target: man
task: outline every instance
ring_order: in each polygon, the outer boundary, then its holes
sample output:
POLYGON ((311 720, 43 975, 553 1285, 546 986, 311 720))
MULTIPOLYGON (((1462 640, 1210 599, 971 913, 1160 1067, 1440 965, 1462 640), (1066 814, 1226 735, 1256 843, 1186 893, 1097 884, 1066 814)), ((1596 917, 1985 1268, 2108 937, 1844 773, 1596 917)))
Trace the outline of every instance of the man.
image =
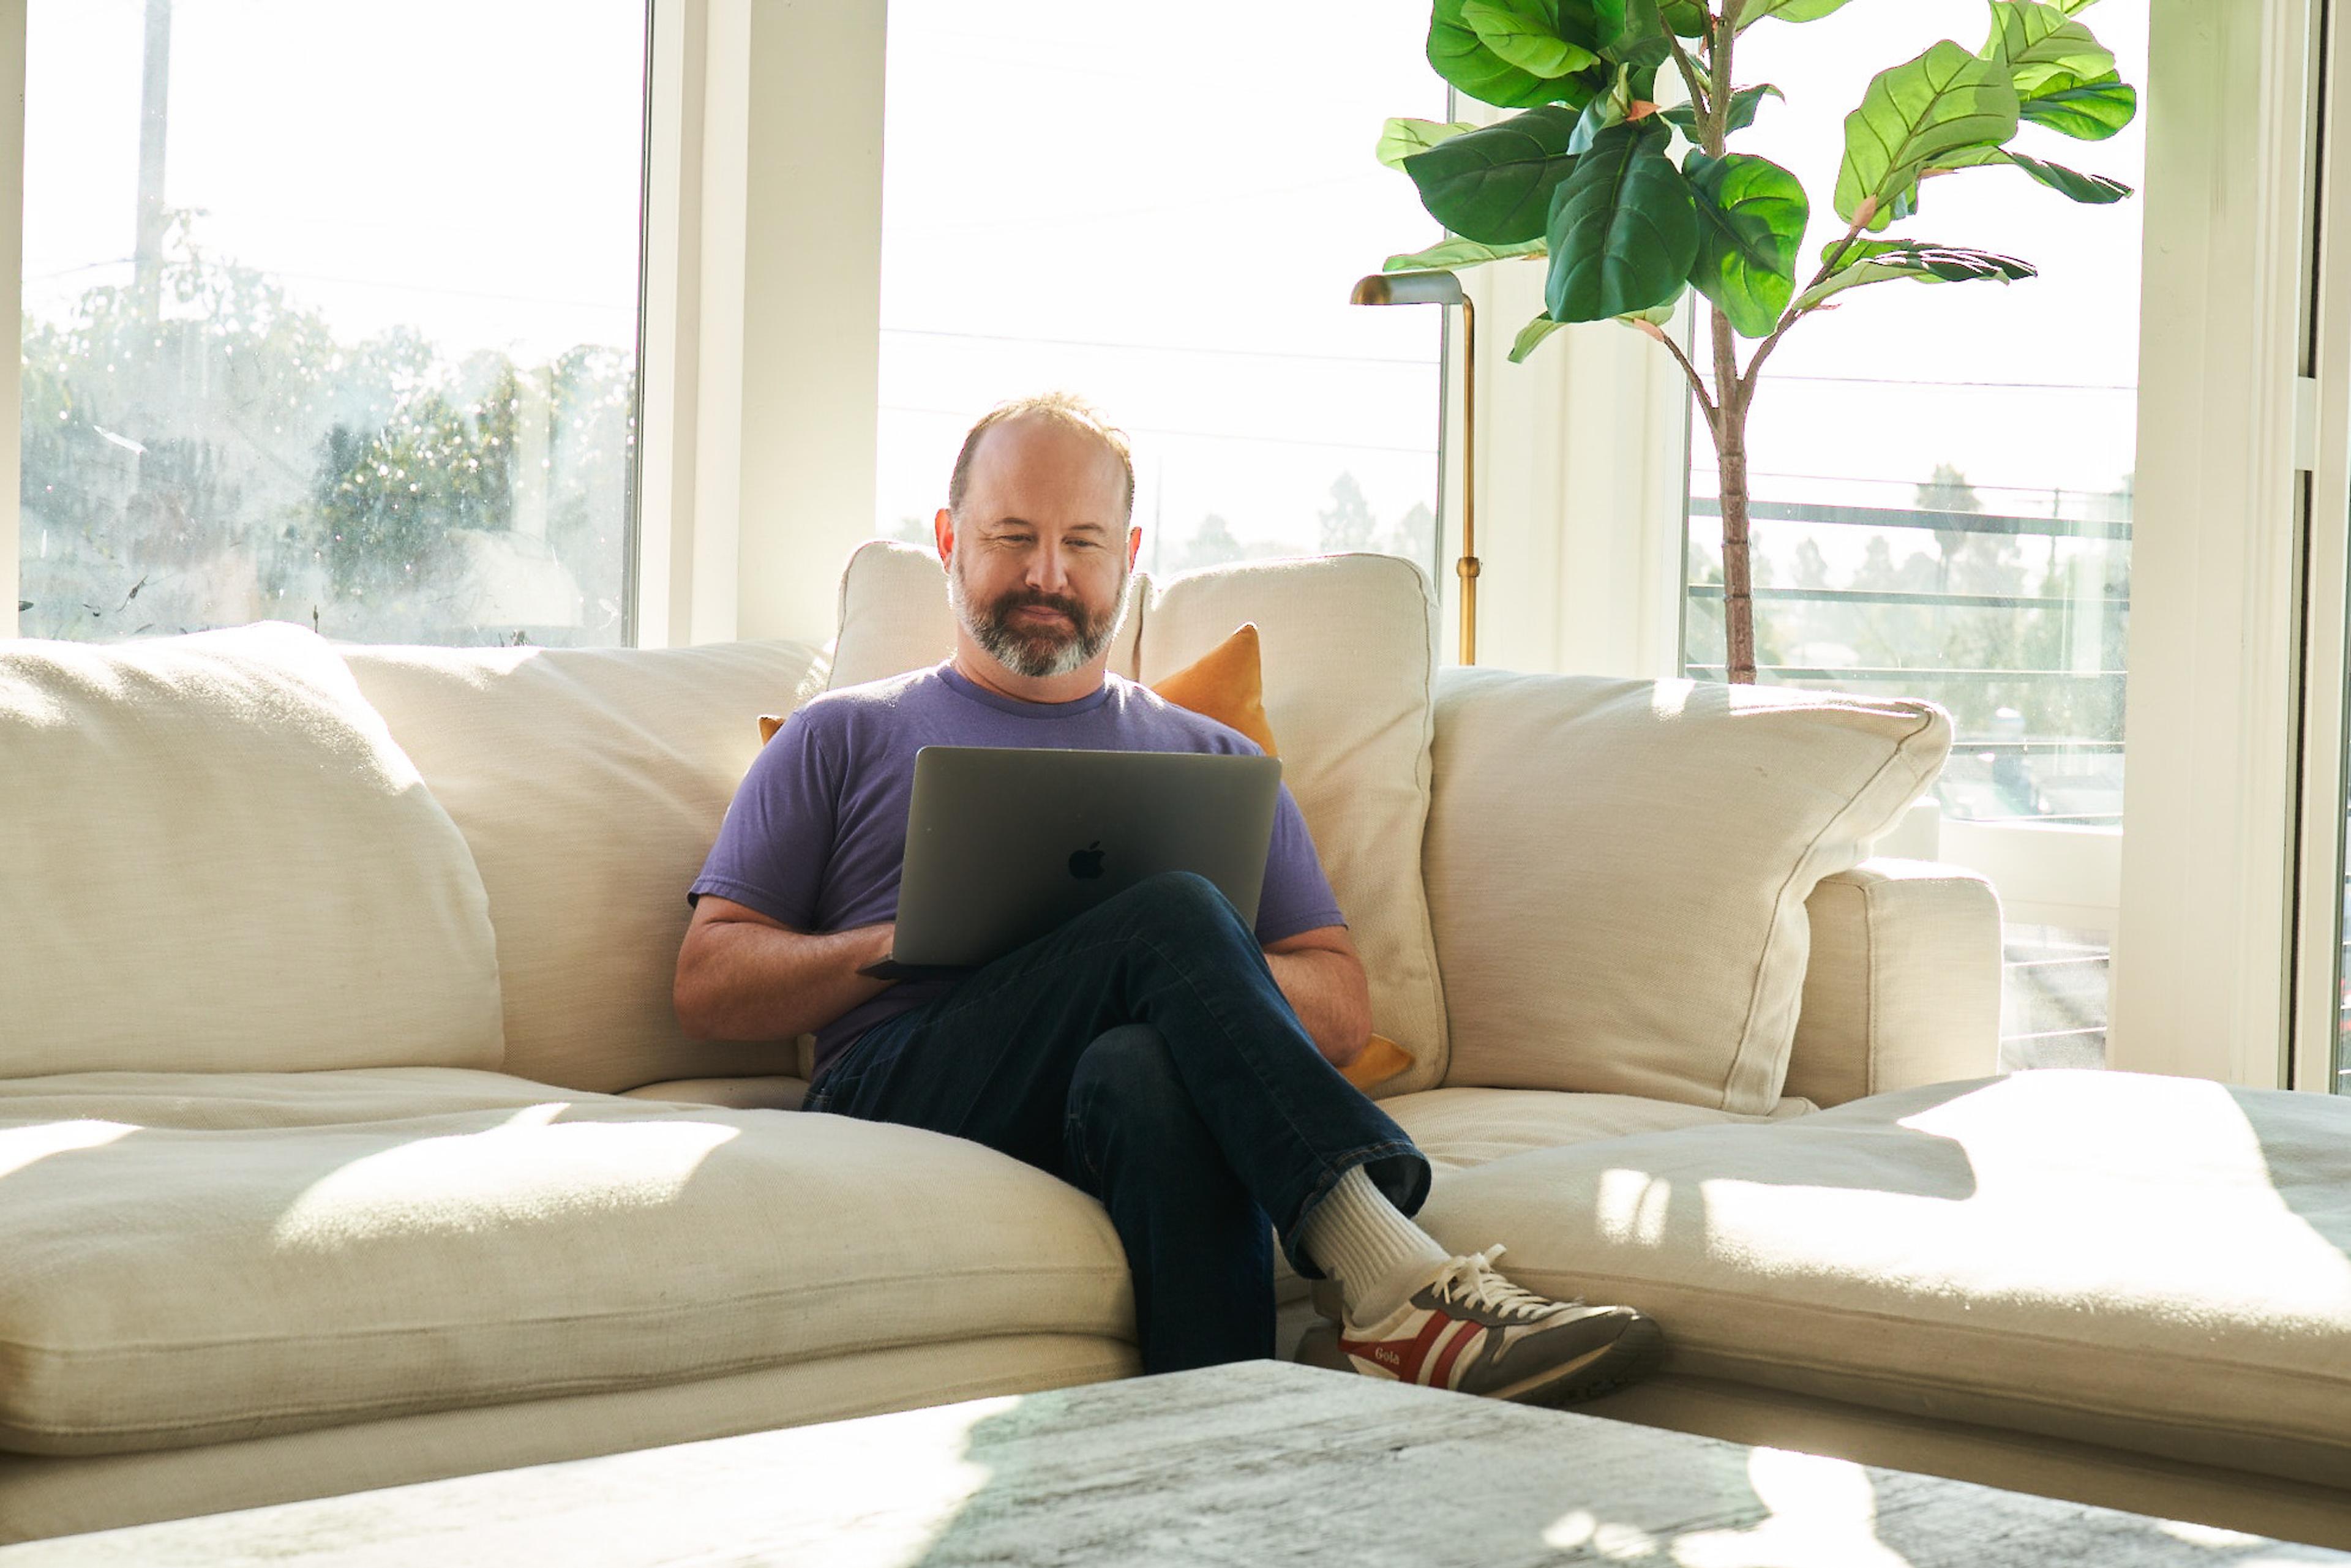
POLYGON ((1132 522, 1133 467, 1123 438, 1076 401, 1057 395, 1001 405, 967 434, 934 528, 957 628, 955 654, 935 668, 827 693, 794 712, 748 770, 698 880, 674 992, 681 1022, 696 1038, 783 1040, 813 1030, 818 1061, 805 1109, 913 1125, 978 1141, 1074 1184, 1104 1202, 1132 1269, 1143 1369, 1154 1373, 1273 1354, 1274 1314, 1269 1215, 1291 1263, 1317 1286, 1345 1364, 1374 1375, 1553 1404, 1615 1387, 1645 1369, 1660 1343, 1654 1323, 1630 1309, 1556 1302, 1515 1286, 1490 1267, 1500 1249, 1452 1256, 1407 1218, 1426 1197, 1430 1166, 1402 1129, 1340 1075, 1370 1035, 1367 982, 1293 798, 1282 789, 1254 929, 1207 879, 1183 873, 1151 877, 965 977, 894 983, 857 973, 891 952, 914 753, 923 743, 1260 753, 1253 741, 1106 671, 1107 653, 1142 533, 1132 522))

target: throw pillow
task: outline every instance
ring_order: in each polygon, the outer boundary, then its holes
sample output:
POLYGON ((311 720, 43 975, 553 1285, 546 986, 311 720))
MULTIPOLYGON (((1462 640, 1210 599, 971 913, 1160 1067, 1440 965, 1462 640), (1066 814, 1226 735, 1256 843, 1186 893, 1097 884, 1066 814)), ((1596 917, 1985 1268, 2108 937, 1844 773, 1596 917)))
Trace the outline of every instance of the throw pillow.
POLYGON ((27 639, 0 643, 0 922, 7 958, 0 966, 0 1075, 10 1079, 82 1071, 277 1072, 396 1067, 499 1068, 503 1060, 500 973, 484 884, 464 837, 329 643, 307 626, 275 622, 106 645, 27 639))
POLYGON ((1783 1092, 1811 943, 1807 902, 1822 878, 1851 869, 1933 780, 1951 746, 1950 716, 1927 701, 1759 686, 1549 675, 1458 666, 1437 680, 1435 789, 1425 866, 1450 1019, 1450 1085, 1625 1094, 1755 1114, 1771 1112, 1783 1092))

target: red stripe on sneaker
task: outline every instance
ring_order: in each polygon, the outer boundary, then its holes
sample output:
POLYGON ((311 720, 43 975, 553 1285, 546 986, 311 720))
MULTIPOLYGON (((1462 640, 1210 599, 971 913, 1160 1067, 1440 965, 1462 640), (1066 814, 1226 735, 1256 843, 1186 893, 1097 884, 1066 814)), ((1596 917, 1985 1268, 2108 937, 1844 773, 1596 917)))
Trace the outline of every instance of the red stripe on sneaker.
POLYGON ((1456 1321, 1442 1312, 1431 1312, 1419 1333, 1410 1342, 1400 1339, 1379 1341, 1340 1337, 1341 1349, 1350 1354, 1370 1360, 1403 1382, 1424 1383, 1423 1372, 1428 1367, 1426 1358, 1437 1337, 1456 1321))
POLYGON ((1450 1389, 1454 1386, 1449 1378, 1456 1363, 1468 1346, 1483 1331, 1483 1326, 1468 1320, 1462 1320, 1456 1324, 1457 1331, 1440 1353, 1432 1375, 1427 1381, 1430 1386, 1450 1389))

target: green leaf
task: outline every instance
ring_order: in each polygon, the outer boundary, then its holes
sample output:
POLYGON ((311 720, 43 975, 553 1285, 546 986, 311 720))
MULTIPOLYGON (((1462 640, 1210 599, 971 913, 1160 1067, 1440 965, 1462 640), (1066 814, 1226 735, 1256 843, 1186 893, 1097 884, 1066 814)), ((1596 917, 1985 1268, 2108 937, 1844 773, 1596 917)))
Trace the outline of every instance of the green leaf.
POLYGON ((1733 152, 1717 160, 1693 152, 1683 165, 1694 194, 1699 237, 1697 255, 1687 279, 1720 309, 1739 334, 1757 339, 1770 334, 1794 295, 1794 267, 1809 216, 1808 200, 1797 176, 1767 159, 1733 152))
MULTIPOLYGON (((1726 131, 1734 132, 1747 129, 1752 124, 1762 99, 1767 96, 1785 99, 1782 91, 1770 83, 1737 89, 1732 94, 1730 111, 1726 131)), ((1683 104, 1658 110, 1660 114, 1694 141, 1698 134, 1695 110, 1689 104, 1683 104)))
POLYGON ((1546 316, 1537 316, 1518 333, 1508 357, 1511 363, 1522 362, 1543 340, 1567 324, 1546 316))
POLYGON ((1509 246, 1489 246, 1464 239, 1451 238, 1418 252, 1392 256, 1383 264, 1382 272, 1457 269, 1514 257, 1544 256, 1548 248, 1542 238, 1509 246))
POLYGON ((1850 0, 1753 0, 1741 14, 1739 30, 1743 31, 1754 22, 1769 18, 1775 18, 1793 23, 1807 22, 1823 18, 1841 8, 1850 0))
POLYGON ((1401 170, 1405 157, 1427 150, 1440 141, 1480 128, 1470 121, 1439 122, 1421 119, 1392 118, 1385 120, 1374 153, 1380 162, 1388 167, 1401 170))
POLYGON ((2004 71, 1947 40, 1936 43, 1917 58, 1881 72, 1870 82, 1861 106, 1845 119, 1845 152, 1835 188, 1834 210, 1848 222, 1855 221, 1865 202, 1876 204, 1873 228, 1891 220, 1885 204, 1907 187, 1939 155, 1970 145, 2004 143, 2018 129, 2018 96, 2004 71))
MULTIPOLYGON (((2037 275, 2037 269, 2022 260, 1984 251, 1917 241, 1876 241, 1856 243, 1846 250, 1837 272, 1795 298, 1795 308, 1806 311, 1851 288, 1905 278, 1931 283, 1974 281, 2009 282, 2037 275)), ((1824 250, 1824 256, 1837 253, 1834 244, 1824 250)))
POLYGON ((1709 30, 1709 14, 1707 7, 1694 0, 1660 0, 1658 10, 1663 24, 1677 37, 1687 38, 1704 37, 1709 30))
POLYGON ((1482 42, 1463 14, 1469 0, 1435 0, 1426 52, 1431 66, 1445 80, 1472 99, 1496 106, 1527 108, 1558 101, 1580 108, 1606 85, 1599 67, 1581 75, 1549 78, 1523 70, 1505 60, 1482 42))
POLYGON ((2078 140, 2092 141, 2108 139, 2130 122, 2137 113, 2137 102, 2135 89, 2112 73, 2093 80, 2061 86, 2053 85, 2021 101, 2021 118, 2078 140))
POLYGON ((1566 151, 1575 130, 1579 110, 1550 105, 1453 138, 1404 160, 1405 172, 1414 180, 1425 207, 1450 232, 1489 245, 1518 244, 1543 236, 1552 191, 1570 175, 1577 162, 1566 151))
POLYGON ((1698 220, 1688 183, 1665 154, 1670 136, 1652 117, 1606 129, 1554 193, 1548 229, 1551 260, 1545 292, 1547 315, 1560 321, 1604 319, 1669 302, 1683 289, 1698 246, 1698 220))
POLYGON ((2048 88, 2074 85, 2115 72, 2116 60, 2082 23, 2072 20, 2060 7, 2030 0, 1991 0, 1992 27, 1981 57, 2006 70, 2021 98, 2031 97, 2048 88))
POLYGON ((2133 194, 2132 187, 2105 176, 2087 173, 2017 153, 2003 148, 1967 149, 1937 162, 1936 168, 1956 170, 1969 167, 2007 165, 2016 168, 2039 183, 2061 193, 2076 202, 2090 204, 2110 204, 2133 194))
POLYGON ((1482 44, 1503 61, 1538 78, 1553 78, 1569 76, 1597 63, 1597 54, 1560 36, 1555 8, 1542 0, 1465 0, 1460 14, 1482 44))

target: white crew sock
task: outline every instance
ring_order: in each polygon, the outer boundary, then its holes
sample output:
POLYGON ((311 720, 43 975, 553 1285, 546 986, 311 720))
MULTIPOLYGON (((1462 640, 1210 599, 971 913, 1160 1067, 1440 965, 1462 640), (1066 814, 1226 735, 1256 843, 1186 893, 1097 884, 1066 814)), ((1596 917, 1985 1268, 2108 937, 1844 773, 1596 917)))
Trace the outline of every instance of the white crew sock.
POLYGON ((1359 1165, 1353 1167, 1307 1217, 1301 1237, 1307 1255, 1339 1283, 1349 1323, 1360 1326, 1380 1322, 1397 1310, 1452 1255, 1395 1207, 1359 1165))

